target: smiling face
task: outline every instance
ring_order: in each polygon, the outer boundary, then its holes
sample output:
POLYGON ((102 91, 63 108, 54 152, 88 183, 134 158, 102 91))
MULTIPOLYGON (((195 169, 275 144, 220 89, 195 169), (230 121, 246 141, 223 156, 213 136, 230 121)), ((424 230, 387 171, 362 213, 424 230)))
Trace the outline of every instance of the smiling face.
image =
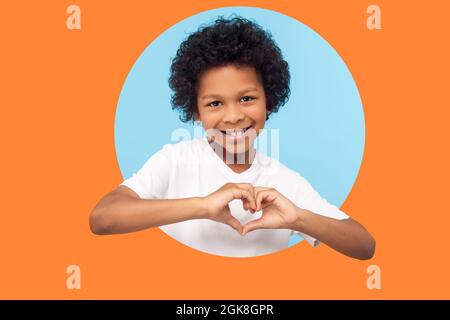
POLYGON ((266 101, 264 88, 260 78, 253 67, 228 65, 209 69, 200 77, 197 94, 197 111, 194 115, 195 120, 201 121, 204 129, 210 138, 218 145, 230 153, 237 154, 248 152, 258 134, 264 127, 266 119, 266 101))

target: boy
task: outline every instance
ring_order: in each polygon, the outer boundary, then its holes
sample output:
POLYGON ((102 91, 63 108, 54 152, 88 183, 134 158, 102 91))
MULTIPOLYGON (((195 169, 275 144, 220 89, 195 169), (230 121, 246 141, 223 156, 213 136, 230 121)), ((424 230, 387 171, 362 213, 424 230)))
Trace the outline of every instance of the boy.
POLYGON ((110 234, 132 232, 158 226, 172 237, 189 246, 205 252, 226 256, 245 257, 266 254, 286 248, 293 232, 297 232, 313 246, 321 242, 346 255, 360 259, 370 259, 374 253, 375 241, 364 227, 321 197, 302 176, 255 149, 254 142, 272 113, 276 112, 288 100, 290 76, 287 63, 271 36, 254 23, 240 17, 228 19, 219 18, 212 25, 203 27, 188 37, 181 45, 172 63, 169 84, 173 91, 172 106, 182 112, 181 120, 186 122, 191 120, 200 121, 208 137, 166 145, 149 159, 140 170, 103 198, 92 211, 90 218, 91 230, 96 234, 110 234))

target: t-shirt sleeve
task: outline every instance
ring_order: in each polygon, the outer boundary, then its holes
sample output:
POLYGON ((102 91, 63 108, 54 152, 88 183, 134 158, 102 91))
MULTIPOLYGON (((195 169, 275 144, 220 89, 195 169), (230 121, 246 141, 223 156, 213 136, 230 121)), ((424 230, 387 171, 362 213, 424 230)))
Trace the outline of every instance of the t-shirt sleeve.
MULTIPOLYGON (((301 208, 312 212, 312 213, 336 219, 341 220, 349 218, 349 216, 345 213, 335 206, 331 204, 316 191, 306 179, 298 175, 297 183, 297 187, 295 201, 297 206, 301 208)), ((298 234, 304 238, 308 243, 314 247, 318 245, 320 241, 306 234, 297 231, 293 231, 294 234, 298 234)))
POLYGON ((126 179, 120 184, 129 188, 136 192, 141 199, 159 199, 163 198, 167 192, 172 161, 172 146, 169 144, 163 146, 163 148, 151 156, 144 164, 141 168, 130 177, 126 179))

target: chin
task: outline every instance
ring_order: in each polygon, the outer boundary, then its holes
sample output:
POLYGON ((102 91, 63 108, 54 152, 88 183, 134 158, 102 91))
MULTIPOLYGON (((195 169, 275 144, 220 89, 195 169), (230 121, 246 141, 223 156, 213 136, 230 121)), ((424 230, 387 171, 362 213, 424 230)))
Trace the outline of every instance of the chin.
POLYGON ((217 140, 216 144, 215 142, 214 144, 219 148, 229 153, 237 155, 238 154, 244 154, 249 151, 250 147, 254 144, 249 144, 248 140, 246 141, 238 142, 228 141, 228 144, 226 140, 217 140))

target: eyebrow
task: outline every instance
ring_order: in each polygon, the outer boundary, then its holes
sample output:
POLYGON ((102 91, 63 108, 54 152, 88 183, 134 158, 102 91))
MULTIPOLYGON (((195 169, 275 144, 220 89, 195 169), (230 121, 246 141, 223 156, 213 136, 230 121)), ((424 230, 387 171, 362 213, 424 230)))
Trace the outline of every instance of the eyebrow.
MULTIPOLYGON (((239 92, 238 91, 238 95, 242 95, 246 93, 254 91, 258 91, 259 90, 255 87, 251 87, 243 90, 239 92)), ((209 94, 202 97, 201 96, 201 100, 204 100, 210 98, 222 98, 221 95, 217 94, 209 94)))

